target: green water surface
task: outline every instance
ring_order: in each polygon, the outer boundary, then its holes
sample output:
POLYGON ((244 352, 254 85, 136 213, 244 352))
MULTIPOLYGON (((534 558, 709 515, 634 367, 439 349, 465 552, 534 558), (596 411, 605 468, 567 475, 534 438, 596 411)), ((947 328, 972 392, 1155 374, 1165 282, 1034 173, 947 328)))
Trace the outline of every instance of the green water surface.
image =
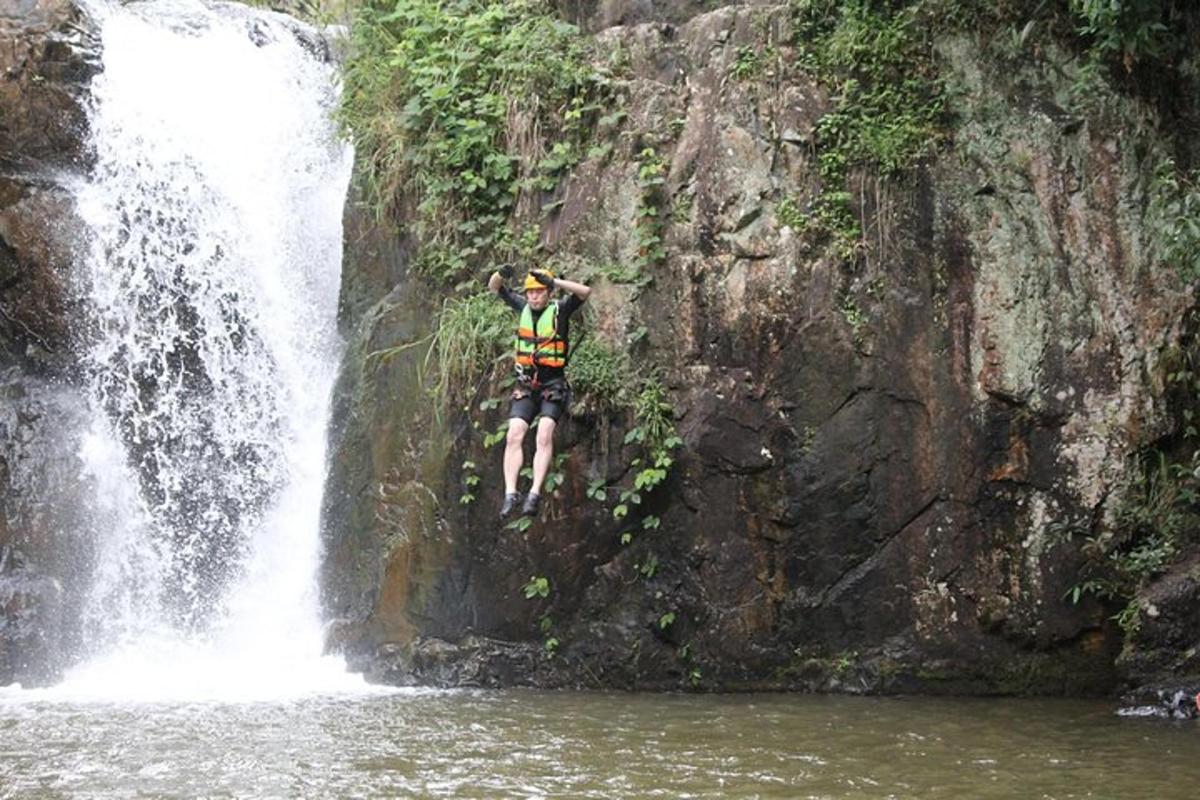
POLYGON ((771 695, 723 696, 463 691, 402 693, 352 698, 316 698, 285 703, 137 705, 0 700, 0 798, 128 797, 551 798, 1192 798, 1200 796, 1200 723, 1117 717, 1113 703, 1063 700, 868 698, 771 695))

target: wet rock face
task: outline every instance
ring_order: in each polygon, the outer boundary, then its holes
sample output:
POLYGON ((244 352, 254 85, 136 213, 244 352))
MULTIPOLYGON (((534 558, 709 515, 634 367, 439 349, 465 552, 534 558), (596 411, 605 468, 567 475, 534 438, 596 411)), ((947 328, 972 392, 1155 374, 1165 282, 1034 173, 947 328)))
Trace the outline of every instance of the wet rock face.
POLYGON ((670 477, 643 505, 662 524, 646 530, 613 517, 616 491, 603 503, 588 497, 589 483, 629 487, 637 450, 623 441, 634 420, 600 415, 582 404, 556 435, 565 479, 525 534, 498 525, 501 447, 481 446, 506 410, 474 411, 436 425, 417 389, 417 352, 381 364, 353 359, 427 331, 416 288, 403 279, 403 253, 350 270, 357 315, 347 319, 355 348, 346 364, 326 519, 330 616, 338 618, 338 644, 375 678, 395 682, 892 691, 1088 693, 1111 690, 1120 638, 1098 605, 1063 600, 1079 574, 1079 553, 1060 533, 1066 523, 1104 518, 1133 448, 1169 426, 1154 386, 1154 354, 1175 341, 1188 303, 1174 275, 1145 261, 1143 154, 1121 139, 1124 106, 1107 116, 1064 125, 1058 114, 1028 114, 1033 99, 1055 93, 1051 70, 1016 77, 980 61, 971 42, 945 42, 961 107, 955 148, 896 183, 851 179, 866 228, 865 257, 853 265, 832 258, 819 240, 788 226, 785 202, 804 208, 818 189, 809 141, 829 102, 820 86, 790 69, 789 14, 779 6, 726 8, 689 17, 677 27, 648 23, 604 30, 597 40, 621 49, 630 73, 617 103, 629 113, 612 154, 580 165, 543 230, 546 243, 592 285, 590 334, 664 370, 684 443, 670 477), (637 158, 651 145, 667 165, 666 258, 647 287, 612 282, 587 265, 633 262, 636 252, 637 158), (737 51, 767 43, 779 58, 757 81, 730 77, 737 51), (461 504, 468 460, 481 478, 474 503, 461 504), (397 279, 371 308, 362 299, 384 273, 397 279), (531 575, 549 579, 548 596, 526 596, 531 575))
POLYGON ((80 245, 78 225, 74 222, 71 200, 63 185, 87 167, 85 98, 88 84, 98 68, 97 41, 89 19, 73 4, 64 0, 17 0, 0 11, 0 38, 8 43, 0 54, 0 311, 0 343, 10 360, 23 362, 38 372, 68 367, 66 321, 70 299, 67 284, 73 250, 80 245))
POLYGON ((0 165, 0 393, 4 402, 0 425, 0 682, 40 683, 53 679, 72 634, 63 627, 79 597, 63 588, 89 556, 86 546, 64 534, 77 528, 75 459, 79 442, 64 441, 64 433, 80 410, 78 394, 72 387, 74 296, 71 267, 84 243, 66 184, 87 170, 86 89, 99 66, 93 22, 72 3, 61 0, 15 0, 0 7, 0 165))
POLYGON ((97 69, 96 42, 81 11, 70 0, 13 0, 0 9, 0 38, 7 43, 0 55, 0 106, 5 112, 0 122, 0 173, 30 173, 46 168, 68 168, 77 166, 85 160, 84 133, 86 126, 86 115, 82 102, 86 87, 97 69))

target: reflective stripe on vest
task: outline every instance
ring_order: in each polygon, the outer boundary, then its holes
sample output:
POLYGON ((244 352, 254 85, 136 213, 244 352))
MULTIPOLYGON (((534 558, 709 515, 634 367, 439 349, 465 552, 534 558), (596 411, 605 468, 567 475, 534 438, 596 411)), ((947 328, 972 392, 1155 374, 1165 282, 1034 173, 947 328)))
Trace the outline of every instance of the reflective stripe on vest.
POLYGON ((565 366, 567 353, 567 343, 559 336, 557 331, 558 311, 557 302, 553 302, 541 313, 535 328, 532 316, 532 309, 527 305, 522 309, 516 340, 516 363, 520 366, 542 366, 552 368, 561 368, 565 366))

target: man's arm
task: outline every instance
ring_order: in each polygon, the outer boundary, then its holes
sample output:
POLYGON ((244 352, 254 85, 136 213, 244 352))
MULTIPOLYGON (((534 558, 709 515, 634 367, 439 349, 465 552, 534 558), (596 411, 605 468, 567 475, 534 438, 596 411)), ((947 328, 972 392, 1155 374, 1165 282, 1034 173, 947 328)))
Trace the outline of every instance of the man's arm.
POLYGON ((516 295, 505 286, 505 280, 513 275, 511 266, 507 265, 492 273, 488 280, 487 288, 507 305, 517 311, 521 311, 525 304, 524 299, 516 295))
POLYGON ((555 279, 554 283, 556 287, 573 295, 578 298, 581 302, 586 301, 591 291, 590 287, 581 283, 564 279, 555 279))

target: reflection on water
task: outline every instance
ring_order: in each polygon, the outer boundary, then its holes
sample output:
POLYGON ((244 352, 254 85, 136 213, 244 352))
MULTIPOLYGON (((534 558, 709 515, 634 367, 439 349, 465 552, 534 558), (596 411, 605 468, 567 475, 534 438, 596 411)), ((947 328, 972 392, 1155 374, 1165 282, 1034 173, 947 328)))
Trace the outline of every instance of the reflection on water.
POLYGON ((1086 701, 890 699, 767 695, 701 696, 510 692, 399 692, 387 695, 251 704, 87 704, 35 701, 12 689, 0 691, 0 796, 28 798, 87 797, 205 797, 625 798, 1193 798, 1200 778, 1200 725, 1122 718, 1108 704, 1086 701))

